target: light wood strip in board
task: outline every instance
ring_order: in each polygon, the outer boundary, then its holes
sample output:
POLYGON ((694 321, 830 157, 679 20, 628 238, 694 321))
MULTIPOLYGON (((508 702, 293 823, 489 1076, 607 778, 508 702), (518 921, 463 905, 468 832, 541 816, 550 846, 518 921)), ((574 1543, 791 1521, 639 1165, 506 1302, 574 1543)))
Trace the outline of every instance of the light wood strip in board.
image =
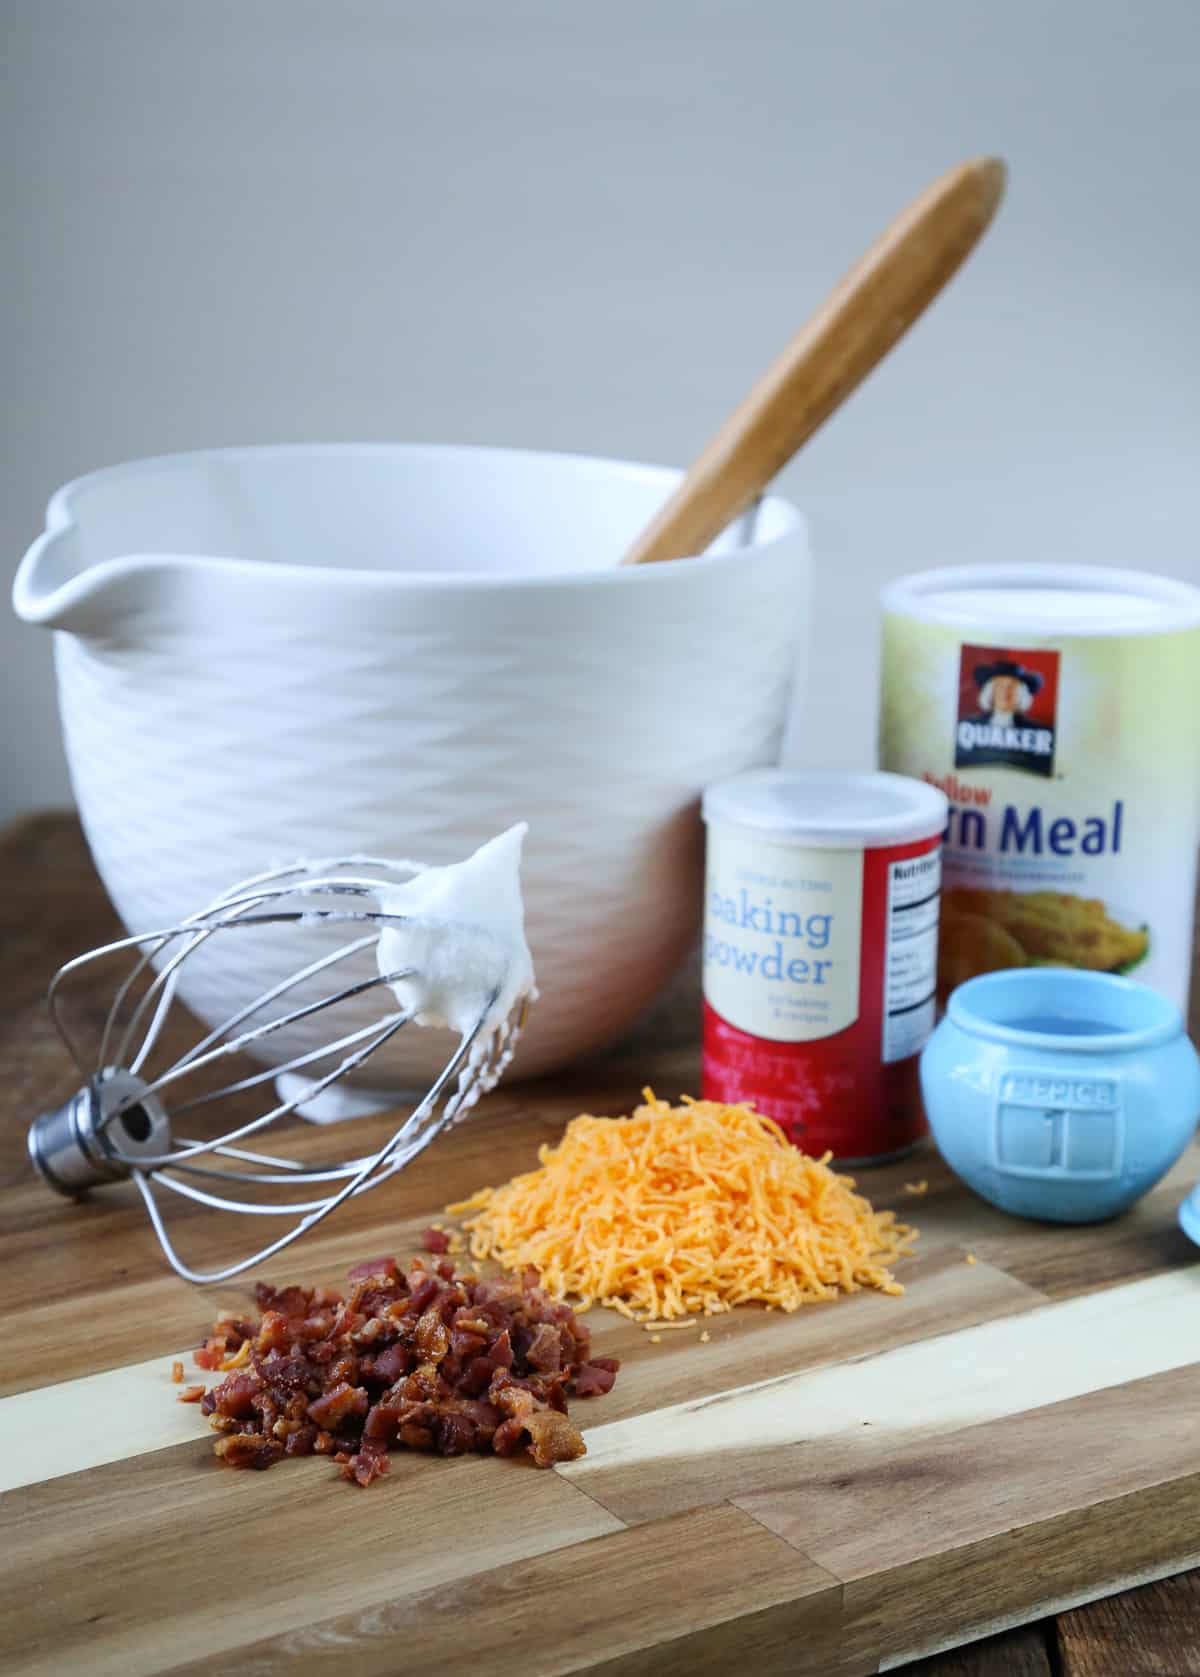
POLYGON ((862 1450, 899 1449, 915 1438, 941 1435, 1200 1361, 1200 1270, 1190 1269, 990 1321, 861 1359, 783 1377, 590 1430, 587 1457, 560 1470, 629 1523, 765 1488, 817 1459, 832 1440, 860 1439, 862 1450))
POLYGON ((624 1358, 614 1390, 588 1419, 597 1426, 803 1370, 846 1361, 945 1332, 949 1328, 1031 1309, 1046 1301, 1041 1295, 988 1264, 969 1265, 962 1250, 948 1247, 904 1261, 896 1269, 906 1289, 899 1297, 868 1290, 787 1314, 750 1307, 698 1321, 697 1327, 662 1331, 657 1345, 646 1332, 603 1310, 593 1310, 586 1318, 604 1352, 624 1358))
POLYGON ((391 1474, 365 1492, 340 1481, 331 1463, 286 1462, 266 1473, 216 1471, 207 1437, 193 1444, 29 1486, 0 1497, 0 1535, 7 1561, 0 1573, 0 1621, 5 1627, 2 1669, 30 1677, 141 1677, 204 1652, 237 1669, 231 1651, 335 1614, 356 1613, 398 1596, 416 1594, 495 1567, 515 1574, 533 1557, 620 1529, 620 1522, 550 1470, 474 1457, 445 1460, 411 1454, 395 1462, 391 1474))
MULTIPOLYGON (((0 1400, 0 1493, 156 1452, 174 1445, 203 1441, 210 1451, 215 1436, 196 1404, 181 1403, 177 1396, 184 1386, 171 1383, 171 1354, 0 1400)), ((213 1384, 213 1377, 193 1368, 188 1351, 173 1353, 185 1364, 185 1384, 213 1384)))
MULTIPOLYGON (((392 1677, 399 1670, 487 1673, 487 1677, 553 1677, 577 1671, 726 1674, 753 1660, 758 1670, 841 1677, 837 1653, 841 1615, 841 1585, 745 1515, 725 1505, 602 1537, 512 1566, 495 1568, 416 1594, 386 1593, 372 1606, 256 1641, 237 1654, 237 1677, 280 1677, 295 1670, 339 1677, 392 1677)), ((178 1677, 216 1677, 226 1668, 219 1657, 206 1656, 177 1668, 178 1677)))

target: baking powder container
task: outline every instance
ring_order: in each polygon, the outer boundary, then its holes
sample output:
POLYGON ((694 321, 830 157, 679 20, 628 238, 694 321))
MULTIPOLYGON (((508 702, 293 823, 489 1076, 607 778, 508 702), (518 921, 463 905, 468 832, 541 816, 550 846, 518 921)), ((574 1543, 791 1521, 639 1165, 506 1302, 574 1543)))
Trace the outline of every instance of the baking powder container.
POLYGON ((1200 590, 1170 579, 1099 567, 1012 564, 929 571, 900 580, 884 590, 881 766, 924 779, 949 794, 939 978, 943 998, 960 982, 990 971, 1051 965, 1127 975, 1154 987, 1186 1014, 1200 817, 1200 590))
POLYGON ((948 805, 940 790, 894 774, 759 770, 709 786, 703 800, 707 847, 703 972, 704 1006, 703 1094, 707 1099, 749 1103, 777 1121, 795 1143, 816 1156, 829 1152, 841 1163, 871 1162, 907 1151, 925 1133, 916 1058, 933 1028, 941 841, 948 805))

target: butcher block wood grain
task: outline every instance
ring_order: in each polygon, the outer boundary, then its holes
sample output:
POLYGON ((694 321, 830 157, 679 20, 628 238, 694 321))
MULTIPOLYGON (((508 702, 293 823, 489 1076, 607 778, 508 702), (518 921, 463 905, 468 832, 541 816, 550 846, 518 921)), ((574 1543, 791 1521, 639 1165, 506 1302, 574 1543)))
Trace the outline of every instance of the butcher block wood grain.
MULTIPOLYGON (((996 1670, 1077 1677, 1197 1669, 1195 1634, 1161 1608, 1174 1597, 1153 1582, 1200 1559, 1200 1256, 1174 1228, 1179 1199, 1200 1174, 1197 1148, 1127 1217, 1105 1228, 1055 1229, 1010 1220, 967 1195, 932 1152, 859 1176, 865 1191, 922 1229, 900 1299, 865 1293, 792 1315, 746 1309, 654 1342, 640 1327, 603 1311, 590 1318, 600 1349, 624 1363, 613 1394, 576 1404, 589 1454, 550 1473, 523 1462, 397 1455, 390 1475, 363 1493, 319 1459, 284 1463, 266 1474, 234 1473, 212 1458, 211 1433, 169 1378, 222 1308, 245 1304, 254 1276, 201 1293, 167 1270, 135 1194, 122 1185, 79 1205, 55 1198, 30 1175, 23 1148, 28 1118, 70 1093, 75 1077, 47 1023, 41 995, 58 961, 117 930, 72 822, 47 817, 0 835, 0 863, 12 887, 0 907, 0 1509, 0 1671, 28 1673, 382 1673, 437 1669, 505 1674, 790 1672, 852 1677, 922 1659, 924 1677, 986 1676, 989 1665, 943 1651, 998 1631, 978 1656, 996 1670), (1105 1664, 1097 1622, 1122 1635, 1140 1612, 1168 1664, 1105 1664), (1098 1621, 1080 1606, 1129 1585, 1145 1586, 1098 1621), (1017 1628, 1059 1613, 1057 1642, 1017 1628)), ((388 1249, 407 1255, 446 1202, 528 1166, 575 1111, 627 1112, 647 1082, 671 1098, 698 1085, 695 1047, 624 1051, 545 1085, 508 1085, 381 1193, 363 1199, 262 1272, 271 1279, 335 1283, 356 1259, 388 1249)), ((179 1243, 201 1262, 232 1254, 247 1231, 209 1211, 184 1206, 179 1243)), ((329 1147, 329 1132, 301 1126, 294 1150, 314 1160, 329 1147)), ((79 1029, 95 1026, 104 996, 87 992, 71 1000, 79 1029)), ((364 1148, 387 1123, 370 1119, 356 1130, 364 1148)))
MULTIPOLYGON (((355 1673, 393 1677, 400 1640, 412 1670, 485 1671, 498 1677, 525 1677, 532 1671, 678 1672, 737 1669, 745 1659, 769 1659, 794 1673, 829 1673, 830 1646, 839 1628, 841 1588, 837 1580, 800 1556, 782 1557, 774 1539, 752 1520, 727 1505, 632 1529, 544 1556, 519 1568, 501 1567, 374 1611, 307 1626, 290 1641, 266 1639, 239 1654, 239 1672, 264 1676, 288 1670, 288 1658, 303 1654, 314 1672, 343 1673, 347 1645, 356 1649, 355 1673)), ((184 1670, 214 1672, 220 1667, 206 1660, 184 1670)))

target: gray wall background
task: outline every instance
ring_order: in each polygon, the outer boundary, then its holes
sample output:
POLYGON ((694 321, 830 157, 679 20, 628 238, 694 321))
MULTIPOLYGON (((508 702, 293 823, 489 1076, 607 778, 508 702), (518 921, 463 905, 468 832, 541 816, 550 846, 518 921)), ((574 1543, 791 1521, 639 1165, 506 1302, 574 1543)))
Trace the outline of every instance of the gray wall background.
MULTIPOLYGON (((812 516, 819 574, 814 660, 798 738, 800 756, 817 765, 868 762, 873 745, 877 587, 886 577, 926 564, 1047 556, 1145 567, 1199 580, 1200 4, 1178 0, 603 0, 0 0, 0 225, 5 230, 0 538, 6 584, 54 486, 86 470, 134 456, 215 444, 278 440, 420 438, 513 443, 684 462, 876 230, 930 178, 963 155, 996 149, 1011 161, 1010 197, 991 236, 948 294, 780 481, 812 516)), ((0 604, 0 819, 70 798, 58 741, 48 636, 22 626, 0 604)))

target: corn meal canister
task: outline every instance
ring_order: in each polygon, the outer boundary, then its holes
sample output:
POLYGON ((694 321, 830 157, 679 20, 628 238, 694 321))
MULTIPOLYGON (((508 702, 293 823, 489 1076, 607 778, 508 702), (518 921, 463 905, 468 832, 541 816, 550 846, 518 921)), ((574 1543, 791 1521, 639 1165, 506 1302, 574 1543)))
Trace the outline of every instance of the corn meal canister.
POLYGON ((932 570, 895 582, 885 590, 880 764, 944 790, 949 800, 939 971, 941 996, 966 979, 993 970, 1050 965, 1126 974, 1159 990, 1187 1012, 1200 807, 1200 591, 1178 581, 1099 567, 1009 565, 932 570))
POLYGON ((802 773, 762 769, 710 786, 703 799, 707 844, 703 971, 704 1007, 703 1094, 708 1099, 749 1103, 778 1122, 792 1140, 814 1156, 831 1152, 839 1162, 870 1162, 906 1151, 926 1132, 919 1094, 918 1057, 934 1026, 941 839, 948 805, 937 788, 888 773, 802 773))

